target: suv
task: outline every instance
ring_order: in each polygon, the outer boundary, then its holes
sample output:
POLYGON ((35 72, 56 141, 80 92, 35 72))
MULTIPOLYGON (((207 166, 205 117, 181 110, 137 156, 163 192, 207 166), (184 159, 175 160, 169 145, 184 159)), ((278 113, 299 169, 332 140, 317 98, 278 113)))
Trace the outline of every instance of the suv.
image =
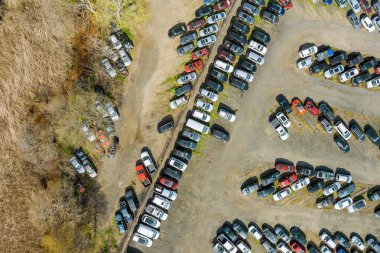
POLYGON ((225 143, 229 141, 230 137, 228 132, 221 131, 214 128, 211 129, 211 134, 216 138, 220 140, 225 143))
POLYGON ((322 101, 321 101, 318 106, 318 110, 324 114, 327 118, 329 121, 333 121, 335 118, 335 116, 333 110, 331 108, 326 102, 322 101))
POLYGON ((354 12, 350 9, 347 13, 346 16, 349 21, 355 29, 359 29, 361 26, 361 24, 358 18, 354 12))
POLYGON ((121 201, 120 204, 120 211, 123 217, 125 223, 128 224, 132 222, 133 220, 133 219, 132 215, 128 212, 127 208, 127 204, 126 201, 121 201))
POLYGON ((228 78, 227 74, 215 68, 212 68, 210 72, 210 76, 216 80, 222 83, 226 82, 228 79, 228 78))
POLYGON ((291 113, 292 111, 290 104, 284 95, 281 94, 276 97, 276 100, 282 108, 287 114, 291 113))
POLYGON ((184 162, 176 158, 172 157, 170 157, 168 164, 173 167, 181 171, 185 171, 187 168, 187 164, 184 162))
POLYGON ((368 81, 371 77, 371 73, 370 75, 369 72, 365 71, 366 72, 363 72, 353 78, 352 79, 351 81, 354 86, 355 84, 355 86, 360 84, 360 83, 368 81))
POLYGON ((331 65, 335 65, 340 63, 345 60, 347 60, 347 54, 345 52, 341 51, 340 53, 336 52, 336 54, 329 58, 330 63, 331 65))
POLYGON ((266 10, 262 10, 260 14, 260 17, 264 20, 270 23, 277 25, 279 21, 279 17, 275 14, 266 10))
POLYGON ((180 35, 184 34, 187 30, 186 25, 182 24, 178 24, 180 25, 177 25, 171 28, 168 33, 169 38, 173 38, 180 35))
POLYGON ((241 61, 240 59, 238 66, 244 69, 252 74, 256 72, 257 69, 255 64, 248 60, 244 59, 242 59, 241 61))
POLYGON ((243 187, 242 187, 241 191, 243 195, 247 195, 254 192, 255 190, 256 192, 259 188, 259 186, 258 182, 253 182, 249 184, 247 184, 243 187))
POLYGON ((205 85, 212 89, 213 90, 218 93, 223 91, 224 89, 224 87, 220 84, 212 80, 208 79, 207 79, 205 83, 205 85))
POLYGON ((335 175, 334 172, 332 172, 326 169, 322 168, 317 168, 316 171, 316 177, 320 179, 334 180, 335 179, 335 175))
POLYGON ((280 177, 280 172, 278 171, 276 171, 274 172, 269 175, 262 178, 261 182, 263 186, 266 186, 271 184, 278 180, 280 177))
POLYGON ((350 56, 347 62, 348 67, 354 67, 356 65, 361 64, 364 60, 363 56, 359 53, 353 55, 351 55, 351 58, 350 56))
POLYGON ((291 242, 290 241, 290 234, 288 232, 282 225, 279 224, 275 225, 274 230, 274 231, 278 237, 279 237, 284 241, 287 243, 291 242))
POLYGON ((343 198, 348 196, 356 190, 356 186, 354 182, 352 182, 347 185, 343 187, 339 190, 338 191, 338 196, 339 198, 343 198))
POLYGON ((236 59, 235 55, 225 50, 221 50, 218 52, 218 56, 223 59, 226 60, 231 63, 234 63, 236 59))
POLYGON ((324 183, 323 179, 317 179, 312 182, 307 186, 308 192, 313 193, 323 188, 324 187, 324 183))
POLYGON ((351 132, 347 129, 346 125, 340 120, 337 120, 334 125, 335 128, 340 135, 346 140, 350 139, 351 136, 351 132))
POLYGON ((128 190, 126 190, 125 194, 125 198, 128 205, 129 209, 132 213, 136 212, 138 208, 138 205, 136 199, 132 190, 130 189, 128 190))
POLYGON ((163 133, 172 129, 174 129, 174 122, 175 121, 171 120, 169 122, 159 125, 158 130, 159 133, 163 133))
POLYGON ((187 149, 195 150, 197 146, 197 143, 192 141, 186 140, 181 138, 179 139, 178 139, 176 143, 180 146, 187 149))
POLYGON ((364 131, 370 141, 377 146, 380 146, 380 140, 379 136, 376 132, 372 127, 373 126, 367 125, 366 125, 364 129, 364 131))
POLYGON ((333 132, 333 128, 329 121, 328 120, 325 116, 323 116, 319 118, 318 121, 320 124, 324 129, 327 133, 331 133, 333 132))
POLYGON ((371 190, 373 191, 367 193, 368 197, 369 200, 373 202, 376 201, 380 199, 380 189, 378 188, 379 189, 371 190))
POLYGON ((266 32, 256 29, 254 30, 253 31, 251 36, 252 38, 253 39, 260 41, 262 43, 266 46, 269 44, 270 40, 270 36, 266 32))
POLYGON ((238 20, 239 19, 234 18, 231 23, 232 28, 237 31, 243 34, 248 34, 250 30, 248 26, 238 20))
POLYGON ((115 220, 120 233, 124 234, 127 230, 125 225, 121 214, 120 213, 116 213, 115 216, 115 220))
POLYGON ((359 141, 362 142, 366 139, 366 137, 364 133, 356 121, 354 121, 354 120, 350 122, 349 126, 350 130, 359 141))
POLYGON ((325 70, 329 67, 329 66, 325 60, 322 61, 317 63, 318 64, 312 65, 313 66, 309 67, 309 70, 310 74, 316 74, 325 70))
POLYGON ((175 89, 175 94, 178 98, 179 97, 183 95, 187 92, 192 90, 193 87, 192 87, 191 83, 189 83, 182 85, 182 86, 175 89))
POLYGON ((259 7, 257 7, 254 5, 248 2, 244 2, 242 5, 243 10, 244 10, 249 13, 249 14, 254 15, 254 16, 259 14, 259 7))
POLYGON ((238 55, 242 55, 244 53, 244 49, 243 47, 239 45, 234 43, 227 39, 225 39, 223 43, 223 45, 225 48, 238 55))
POLYGON ((226 224, 224 224, 221 229, 221 232, 225 234, 232 242, 236 242, 239 238, 238 237, 232 229, 230 225, 226 224))
POLYGON ((243 91, 244 91, 248 90, 249 86, 248 88, 248 82, 247 82, 243 80, 237 79, 239 78, 233 77, 231 76, 229 81, 231 85, 243 91))
POLYGON ((377 66, 378 65, 378 61, 374 58, 372 59, 362 63, 360 66, 360 68, 362 71, 366 71, 377 66))
POLYGON ((232 31, 228 31, 227 36, 230 39, 237 42, 242 45, 245 46, 247 44, 247 40, 246 36, 232 31))
POLYGON ((184 151, 178 149, 174 149, 172 154, 175 156, 185 160, 188 161, 191 159, 192 155, 190 152, 184 151))
POLYGON ((182 136, 187 138, 193 141, 198 142, 201 140, 201 135, 198 133, 191 131, 187 129, 183 130, 181 134, 182 136))
POLYGON ((269 195, 274 193, 275 192, 275 188, 273 184, 266 186, 259 189, 257 192, 259 198, 263 198, 269 196, 269 195))
POLYGON ((190 43, 185 45, 180 45, 177 49, 177 51, 178 55, 182 56, 182 55, 186 54, 186 53, 191 51, 194 50, 195 47, 194 46, 193 42, 190 43))
POLYGON ((299 242, 300 244, 305 245, 307 242, 306 238, 304 236, 302 231, 297 227, 292 227, 290 230, 291 236, 299 242))

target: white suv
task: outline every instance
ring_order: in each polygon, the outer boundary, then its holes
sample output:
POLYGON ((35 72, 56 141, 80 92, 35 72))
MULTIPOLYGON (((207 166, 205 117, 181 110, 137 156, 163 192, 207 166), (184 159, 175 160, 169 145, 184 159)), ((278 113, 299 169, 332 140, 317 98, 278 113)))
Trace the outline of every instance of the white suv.
POLYGON ((305 58, 312 55, 316 54, 318 52, 318 48, 314 45, 312 45, 310 46, 305 48, 300 51, 299 50, 299 55, 301 58, 305 58))
POLYGON ((197 99, 195 105, 195 106, 208 112, 211 112, 213 109, 213 105, 212 105, 209 103, 203 101, 199 99, 197 99))
POLYGON ((206 89, 202 89, 204 88, 200 89, 200 94, 201 96, 210 100, 213 102, 216 102, 218 99, 218 95, 215 93, 206 89))
POLYGON ((160 234, 158 231, 147 225, 141 224, 139 224, 137 230, 137 232, 149 238, 154 239, 154 240, 158 238, 160 234))
POLYGON ((186 96, 182 96, 170 102, 169 104, 172 110, 173 109, 174 109, 182 105, 187 103, 187 101, 185 97, 186 96))
POLYGON ((248 45, 248 49, 249 48, 261 54, 261 55, 265 55, 267 51, 267 47, 253 40, 251 40, 248 45))
POLYGON ((241 69, 235 69, 234 74, 237 77, 248 82, 252 82, 254 78, 254 76, 246 71, 241 69))
POLYGON ((350 132, 342 121, 339 121, 334 124, 334 126, 335 128, 342 137, 346 140, 350 139, 351 135, 351 132, 350 132))
POLYGON ((169 209, 171 205, 171 201, 160 196, 156 195, 154 195, 152 202, 158 206, 163 208, 167 210, 169 209))
POLYGON ((219 69, 228 73, 232 73, 234 68, 233 66, 226 62, 218 59, 214 62, 214 66, 219 69))
POLYGON ((263 65, 265 61, 263 56, 259 55, 259 54, 252 51, 250 52, 248 52, 246 56, 248 60, 250 60, 260 65, 263 65))
POLYGON ((210 115, 209 115, 206 113, 199 110, 194 110, 192 114, 192 116, 205 122, 209 122, 211 118, 210 115))

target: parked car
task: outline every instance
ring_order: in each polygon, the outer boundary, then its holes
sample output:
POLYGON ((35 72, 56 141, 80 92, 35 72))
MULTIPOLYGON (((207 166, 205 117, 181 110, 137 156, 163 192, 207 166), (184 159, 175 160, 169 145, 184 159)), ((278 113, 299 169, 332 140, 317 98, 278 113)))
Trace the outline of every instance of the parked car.
POLYGON ((231 7, 232 3, 231 0, 224 0, 220 2, 213 5, 214 12, 215 11, 220 11, 228 8, 231 7))
POLYGON ((311 167, 302 166, 298 165, 296 168, 297 173, 301 175, 308 176, 306 177, 311 177, 315 175, 315 172, 313 168, 311 167))
POLYGON ((356 13, 360 12, 360 8, 359 4, 357 0, 347 0, 347 1, 349 4, 352 10, 356 13))
POLYGON ((284 188, 288 186, 297 181, 297 179, 298 179, 296 174, 295 173, 291 173, 293 174, 290 174, 286 176, 281 179, 280 179, 278 184, 280 188, 284 188))
POLYGON ((106 70, 109 76, 111 77, 115 77, 116 75, 116 71, 107 58, 106 58, 101 61, 101 62, 103 66, 106 70))
POLYGON ((334 66, 329 69, 327 69, 324 73, 325 78, 327 78, 328 79, 333 77, 343 72, 344 70, 344 66, 341 64, 334 66))
POLYGON ((323 189, 323 195, 328 196, 336 192, 341 188, 341 184, 339 182, 335 182, 331 184, 323 189))
POLYGON ((121 214, 126 225, 127 224, 128 224, 132 222, 133 221, 133 217, 129 212, 127 208, 127 203, 125 201, 121 201, 119 205, 120 211, 121 214))
POLYGON ((305 187, 310 184, 310 179, 306 177, 307 178, 300 178, 295 182, 291 185, 291 189, 294 191, 297 191, 305 187))
POLYGON ((352 181, 352 177, 349 173, 345 172, 336 172, 335 176, 335 180, 341 182, 350 183, 352 181))
POLYGON ((348 67, 355 67, 353 66, 357 65, 361 64, 364 60, 363 56, 359 53, 354 53, 356 54, 351 55, 348 59, 347 63, 348 67))
POLYGON ((341 9, 345 8, 346 6, 346 0, 336 0, 336 2, 341 9))
POLYGON ((264 20, 270 23, 277 25, 279 21, 279 17, 275 14, 271 12, 266 10, 267 9, 263 9, 260 13, 260 17, 264 20))
POLYGON ((196 60, 199 59, 203 56, 205 56, 205 57, 209 55, 210 51, 208 47, 206 47, 204 48, 198 49, 198 50, 192 53, 192 60, 196 60))
POLYGON ((375 28, 374 24, 373 24, 371 19, 365 14, 362 14, 360 19, 363 26, 368 32, 372 32, 376 29, 375 28))
POLYGON ((302 245, 305 245, 307 242, 306 238, 304 236, 303 232, 297 227, 293 227, 290 229, 290 233, 293 238, 299 243, 302 245))
POLYGON ((186 34, 183 34, 180 38, 180 45, 184 45, 194 41, 198 38, 198 36, 197 32, 193 31, 195 32, 190 32, 186 34))
POLYGON ((144 187, 148 187, 151 183, 151 181, 146 170, 145 169, 143 165, 137 165, 135 169, 136 174, 137 174, 140 181, 143 185, 144 187))
POLYGON ((344 51, 337 51, 339 52, 335 52, 335 54, 331 57, 329 59, 330 63, 332 66, 340 63, 343 61, 347 60, 348 56, 347 55, 344 51))
POLYGON ((175 121, 171 120, 170 121, 163 124, 160 124, 158 127, 158 131, 160 134, 168 131, 174 128, 174 122, 175 121))
POLYGON ((248 82, 245 81, 234 77, 230 77, 230 80, 229 81, 231 85, 241 90, 241 91, 245 91, 248 90, 249 86, 248 87, 248 82))
POLYGON ((379 32, 380 32, 380 17, 378 16, 373 16, 372 21, 372 22, 379 32))
POLYGON ((293 7, 292 4, 291 0, 278 0, 279 3, 287 10, 291 9, 293 7))
POLYGON ((184 69, 187 73, 202 69, 204 65, 202 60, 197 60, 195 61, 194 61, 190 63, 185 65, 184 69))
POLYGON ((283 112, 278 112, 277 114, 276 112, 276 117, 279 121, 284 127, 289 128, 291 125, 291 123, 288 117, 286 116, 285 115, 283 112))
POLYGON ((334 124, 334 126, 338 133, 346 140, 350 139, 351 135, 351 133, 348 129, 344 123, 344 122, 339 119, 340 120, 337 120, 334 124))
POLYGON ((353 78, 352 79, 351 81, 354 86, 355 84, 355 86, 360 84, 360 83, 368 81, 371 77, 371 73, 370 75, 369 72, 365 71, 366 72, 363 72, 353 78))
POLYGON ((212 127, 211 132, 212 136, 220 140, 225 143, 229 141, 230 140, 230 136, 228 132, 220 130, 213 128, 212 127))
MULTIPOLYGON (((223 91, 224 87, 220 84, 214 81, 208 79, 207 81, 206 79, 205 85, 212 89, 214 91, 218 93, 223 91)), ((216 98, 214 97, 213 97, 214 99, 216 98)))
POLYGON ((260 241, 263 237, 263 235, 260 228, 255 224, 254 223, 250 223, 249 227, 248 228, 249 233, 251 233, 253 235, 255 239, 260 241))
POLYGON ((322 199, 318 200, 316 203, 317 208, 321 209, 326 207, 334 203, 335 200, 333 195, 331 195, 327 197, 322 199))
POLYGON ((259 7, 256 6, 248 2, 244 2, 242 5, 242 9, 252 15, 258 15, 259 13, 259 7))
POLYGON ((180 35, 184 34, 187 30, 187 29, 186 25, 182 24, 178 24, 180 25, 177 25, 172 28, 168 31, 168 34, 169 38, 173 38, 180 35))
POLYGON ((301 59, 297 61, 297 67, 298 69, 302 69, 309 68, 314 62, 314 61, 310 55, 309 57, 303 58, 301 58, 301 59))
POLYGON ((254 40, 258 41, 262 43, 266 46, 270 43, 270 38, 269 34, 263 31, 258 29, 254 29, 251 35, 251 38, 254 40))
POLYGON ((289 137, 289 135, 286 129, 285 129, 277 118, 276 118, 271 121, 270 122, 271 127, 274 129, 280 138, 280 139, 284 141, 288 139, 289 137))
POLYGON ((151 247, 152 245, 152 240, 149 238, 136 232, 136 233, 133 234, 132 240, 138 243, 139 244, 140 244, 147 247, 151 247))
POLYGON ((379 200, 380 198, 380 188, 379 188, 375 190, 370 192, 367 192, 368 199, 373 202, 379 200))
POLYGON ((184 162, 174 157, 170 157, 169 160, 168 164, 173 167, 183 172, 184 171, 187 169, 187 164, 184 162))
POLYGON ((225 39, 223 43, 223 46, 227 49, 234 53, 234 54, 241 55, 244 53, 244 48, 240 45, 236 44, 238 43, 233 43, 233 42, 227 39, 225 39))
POLYGON ((307 186, 308 192, 313 193, 323 188, 324 187, 324 183, 323 179, 318 179, 313 181, 307 186))
POLYGON ((257 181, 256 181, 245 185, 241 190, 241 191, 243 195, 247 195, 254 192, 255 190, 256 192, 259 188, 259 185, 257 181))
POLYGON ((364 251, 366 247, 365 248, 364 242, 359 236, 354 234, 355 235, 351 235, 350 240, 360 251, 364 251))
POLYGON ((250 31, 250 30, 249 26, 243 23, 243 22, 236 18, 233 18, 231 23, 231 27, 233 31, 234 30, 242 34, 247 35, 250 31))
POLYGON ((195 11, 195 14, 196 18, 201 18, 212 14, 213 12, 213 7, 209 6, 203 6, 199 8, 195 11))
POLYGON ((280 178, 280 172, 278 171, 276 171, 262 178, 261 182, 263 186, 266 186, 272 184, 280 178))
POLYGON ((301 58, 305 58, 309 56, 311 56, 317 53, 318 51, 318 49, 316 45, 314 44, 310 44, 299 51, 299 55, 301 58))
POLYGON ((217 59, 214 63, 214 66, 219 69, 228 73, 232 73, 234 68, 232 65, 227 62, 217 59))
POLYGON ((160 227, 161 224, 159 220, 158 219, 147 214, 144 214, 141 219, 142 222, 150 226, 151 227, 156 228, 160 227))
POLYGON ((239 62, 238 66, 244 69, 252 74, 256 72, 257 69, 255 64, 250 61, 246 59, 241 59, 239 62))
POLYGON ((368 70, 377 66, 379 62, 378 62, 376 58, 373 58, 369 60, 362 63, 360 66, 361 71, 368 71, 368 70))
POLYGON ((334 52, 333 51, 330 47, 325 48, 323 51, 318 52, 316 55, 317 60, 320 61, 324 60, 332 56, 333 56, 334 52))
POLYGON ((334 236, 334 240, 338 242, 339 244, 348 249, 351 247, 349 239, 341 232, 339 231, 337 231, 334 236))
POLYGON ((227 37, 231 40, 239 43, 240 45, 245 46, 247 44, 247 40, 246 36, 236 32, 230 30, 230 31, 227 32, 227 37))
POLYGON ((356 121, 352 121, 351 123, 350 121, 350 130, 359 141, 362 142, 366 139, 365 135, 361 128, 356 121))
POLYGON ((273 184, 266 186, 259 189, 257 192, 259 198, 263 198, 268 196, 274 193, 276 189, 275 188, 273 184))
POLYGON ((371 127, 373 126, 367 125, 366 125, 364 129, 364 131, 370 141, 377 146, 380 146, 380 140, 379 136, 376 131, 371 127))
POLYGON ((213 24, 226 18, 227 16, 225 11, 221 11, 221 12, 216 13, 212 15, 207 18, 207 23, 209 24, 213 24))
POLYGON ((361 199, 348 206, 347 209, 350 213, 353 213, 361 209, 367 205, 366 201, 363 199, 361 199))
POLYGON ((218 115, 222 118, 226 119, 227 121, 234 122, 236 118, 236 115, 235 114, 225 110, 226 109, 218 108, 217 113, 218 111, 218 115))
POLYGON ((231 227, 229 224, 224 224, 222 227, 220 232, 224 233, 232 242, 237 242, 239 238, 235 232, 231 227))
POLYGON ((222 71, 215 68, 212 68, 210 71, 210 77, 211 77, 217 81, 222 82, 220 83, 225 83, 228 79, 228 75, 222 71))
POLYGON ((216 102, 218 99, 218 95, 215 93, 206 89, 201 88, 200 90, 200 94, 201 96, 210 100, 213 102, 216 102))
POLYGON ((218 52, 218 56, 224 60, 225 60, 232 64, 233 63, 234 63, 236 59, 235 55, 225 50, 221 50, 218 52))
POLYGON ((257 64, 262 65, 264 64, 265 60, 263 56, 253 51, 249 51, 248 53, 247 51, 246 57, 247 59, 252 61, 253 62, 257 64))
POLYGON ((189 161, 191 159, 192 155, 190 152, 185 151, 177 149, 174 149, 172 153, 175 156, 184 160, 189 161))
POLYGON ((249 82, 253 82, 254 76, 248 72, 244 70, 239 68, 235 68, 234 72, 234 76, 235 76, 245 81, 249 82))
POLYGON ((196 99, 195 103, 195 107, 202 109, 208 112, 211 112, 213 109, 213 105, 207 102, 205 102, 200 99, 196 99))
POLYGON ((260 43, 255 41, 256 40, 250 40, 248 44, 248 48, 253 50, 257 52, 262 55, 265 55, 267 51, 267 47, 260 43))
POLYGON ((194 50, 195 47, 194 46, 193 42, 190 43, 185 45, 180 45, 177 49, 177 51, 178 55, 182 56, 182 55, 186 54, 186 53, 191 51, 194 50))
POLYGON ((334 241, 334 240, 327 232, 323 231, 320 235, 321 240, 328 245, 331 249, 335 249, 337 245, 336 244, 334 241))
POLYGON ((323 116, 319 118, 318 121, 323 128, 327 133, 331 133, 333 132, 333 128, 331 124, 328 119, 324 116, 323 116))
POLYGON ((380 76, 376 76, 376 77, 369 80, 368 80, 366 84, 367 84, 367 88, 372 88, 380 86, 380 76))
POLYGON ((186 139, 179 138, 176 143, 180 146, 187 149, 195 150, 197 146, 197 143, 189 140, 184 140, 186 139))
POLYGON ((170 108, 174 110, 175 109, 187 103, 188 102, 185 97, 184 95, 182 96, 177 98, 173 100, 169 103, 170 108))
POLYGON ((195 72, 191 72, 180 76, 177 81, 177 83, 181 85, 194 80, 197 78, 197 74, 195 72))
POLYGON ((290 195, 291 191, 290 187, 285 187, 287 188, 284 188, 275 193, 273 193, 273 199, 276 201, 278 201, 290 195))
POLYGON ((320 179, 333 180, 335 179, 335 175, 334 172, 328 170, 323 168, 317 168, 316 171, 316 177, 320 179))
POLYGON ((369 246, 378 253, 379 251, 380 253, 380 245, 376 238, 372 235, 370 234, 366 236, 365 240, 368 246, 369 246))
POLYGON ((233 230, 237 233, 236 234, 240 236, 240 238, 244 239, 245 241, 247 238, 247 232, 248 232, 239 222, 235 221, 232 225, 233 230))
POLYGON ((319 115, 319 111, 318 108, 317 108, 312 100, 307 98, 305 101, 304 106, 309 112, 312 115, 316 117, 319 115))
POLYGON ((353 203, 353 201, 350 197, 346 197, 344 198, 343 198, 339 200, 334 203, 334 208, 338 210, 341 210, 347 207, 353 203))
POLYGON ((319 111, 323 113, 324 115, 325 116, 326 116, 329 121, 334 121, 335 117, 334 113, 330 106, 329 106, 327 102, 321 101, 318 106, 319 111))
POLYGON ((262 230, 264 237, 273 244, 275 245, 277 243, 278 239, 275 233, 271 227, 269 226, 270 225, 264 224, 262 228, 264 229, 262 230))
POLYGON ((358 18, 353 10, 349 10, 346 15, 347 18, 354 28, 357 29, 361 28, 361 24, 358 18))
POLYGON ((116 213, 115 215, 115 219, 118 229, 121 234, 124 234, 127 230, 125 225, 121 214, 120 213, 116 213))
POLYGON ((317 63, 318 64, 312 65, 313 66, 309 67, 309 70, 310 74, 316 74, 323 71, 329 67, 329 66, 325 60, 322 61, 317 63))
MULTIPOLYGON (((165 208, 163 209, 168 210, 170 207, 172 202, 169 200, 158 195, 154 194, 153 196, 152 203, 156 205, 161 208, 165 208)), ((167 217, 167 213, 165 213, 162 209, 156 208, 164 212, 163 216, 164 216, 166 220, 167 217)), ((147 208, 146 211, 148 212, 147 208)), ((156 209, 155 211, 157 211, 156 209)))
POLYGON ((97 176, 97 174, 93 165, 88 159, 87 159, 83 161, 82 164, 84 167, 86 171, 91 178, 93 178, 97 176))
POLYGON ((216 42, 217 37, 215 36, 217 35, 212 34, 206 37, 204 37, 198 40, 197 45, 200 48, 208 46, 216 42))
POLYGON ((276 226, 275 224, 274 230, 275 234, 284 241, 284 242, 289 243, 291 238, 290 239, 290 235, 289 233, 282 225, 278 224, 276 226))
POLYGON ((372 2, 372 6, 378 15, 380 15, 380 2, 376 1, 378 2, 372 2))
POLYGON ((285 13, 285 8, 284 8, 279 4, 273 2, 269 2, 267 6, 267 10, 279 16, 283 16, 285 13))
POLYGON ((301 101, 297 98, 295 98, 294 100, 293 98, 292 105, 292 109, 298 113, 296 114, 303 115, 306 113, 305 107, 303 106, 301 101))
MULTIPOLYGON (((195 31, 196 29, 204 27, 206 24, 206 23, 205 19, 201 18, 197 19, 196 19, 188 23, 187 28, 188 31, 195 31)), ((195 36, 193 34, 188 40, 192 41, 196 39, 196 38, 194 39, 195 36)), ((185 42, 184 44, 186 44, 185 42)), ((196 35, 196 32, 195 33, 196 35)), ((182 42, 181 43, 182 45, 182 42)))
POLYGON ((250 25, 253 25, 255 20, 254 17, 248 14, 243 11, 239 11, 237 14, 237 17, 244 22, 250 25))
POLYGON ((178 86, 175 90, 175 93, 176 97, 179 97, 183 95, 192 90, 193 87, 192 87, 191 83, 188 83, 183 85, 179 87, 178 86))
POLYGON ((154 240, 158 238, 160 234, 157 230, 149 226, 145 225, 141 223, 137 226, 137 230, 136 230, 138 233, 143 235, 151 239, 155 239, 154 240))
POLYGON ((276 100, 285 112, 288 114, 292 112, 292 108, 291 108, 290 104, 284 95, 281 94, 276 97, 276 100))
POLYGON ((235 245, 222 233, 218 235, 216 239, 228 252, 232 253, 236 253, 238 251, 235 245))
POLYGON ((291 251, 289 247, 288 248, 287 244, 281 241, 281 243, 280 241, 277 245, 277 248, 283 253, 291 253, 291 251))
POLYGON ((341 188, 338 192, 338 196, 339 198, 343 198, 348 196, 356 190, 356 186, 354 182, 352 182, 347 185, 341 188))
POLYGON ((314 244, 308 244, 307 247, 308 252, 311 253, 320 253, 319 247, 317 246, 312 245, 314 244))
POLYGON ((174 179, 170 179, 166 177, 162 176, 161 178, 160 176, 159 182, 163 185, 173 190, 175 190, 177 188, 177 184, 178 184, 174 179))
POLYGON ((135 213, 136 212, 138 208, 138 204, 133 192, 131 189, 127 189, 125 193, 125 199, 128 205, 129 210, 133 213, 135 213))
POLYGON ((85 169, 81 162, 74 156, 70 159, 70 162, 74 168, 77 172, 77 173, 81 174, 85 173, 86 170, 85 169))
POLYGON ((148 204, 145 210, 148 213, 161 220, 166 220, 168 216, 168 214, 163 210, 151 204, 148 204))

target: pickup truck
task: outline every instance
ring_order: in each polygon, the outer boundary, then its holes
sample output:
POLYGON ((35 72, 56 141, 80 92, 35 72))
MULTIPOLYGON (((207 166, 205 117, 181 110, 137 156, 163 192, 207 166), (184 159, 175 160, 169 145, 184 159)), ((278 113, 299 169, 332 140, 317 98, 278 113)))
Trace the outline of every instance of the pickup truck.
POLYGON ((324 50, 323 51, 316 54, 316 56, 319 62, 320 61, 321 61, 329 57, 333 56, 334 53, 332 49, 330 48, 328 48, 324 50))
POLYGON ((284 140, 288 139, 289 136, 287 131, 286 130, 278 120, 277 118, 276 118, 271 121, 270 120, 270 124, 275 131, 276 131, 279 136, 281 140, 284 140))
POLYGON ((147 151, 143 151, 141 154, 141 158, 145 167, 149 174, 152 174, 157 171, 157 169, 153 162, 152 158, 151 157, 147 151))

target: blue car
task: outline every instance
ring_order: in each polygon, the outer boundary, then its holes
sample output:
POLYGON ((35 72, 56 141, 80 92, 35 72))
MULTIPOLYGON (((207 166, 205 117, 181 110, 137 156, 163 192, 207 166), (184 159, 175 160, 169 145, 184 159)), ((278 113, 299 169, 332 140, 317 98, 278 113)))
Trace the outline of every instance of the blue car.
POLYGON ((120 233, 124 234, 126 231, 126 230, 123 220, 122 215, 119 213, 118 212, 115 216, 116 223, 120 233))
POLYGON ((267 10, 276 14, 279 16, 281 16, 285 14, 285 9, 280 5, 276 3, 269 3, 267 6, 267 10))
POLYGON ((207 5, 211 5, 216 3, 220 0, 204 0, 204 4, 207 5))
POLYGON ((326 5, 330 5, 334 2, 331 0, 323 0, 323 1, 326 5))

